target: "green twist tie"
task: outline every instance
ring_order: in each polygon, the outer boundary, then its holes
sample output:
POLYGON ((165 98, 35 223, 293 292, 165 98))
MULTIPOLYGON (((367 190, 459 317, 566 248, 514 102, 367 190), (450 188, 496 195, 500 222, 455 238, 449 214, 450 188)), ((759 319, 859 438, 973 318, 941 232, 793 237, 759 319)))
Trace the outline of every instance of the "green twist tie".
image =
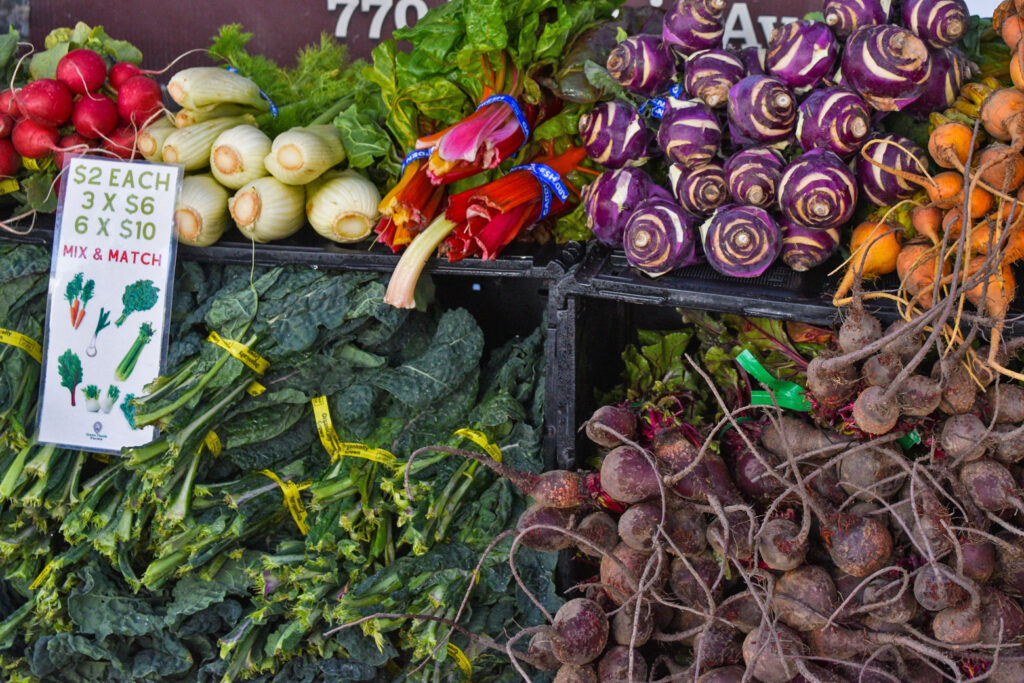
POLYGON ((761 364, 749 350, 743 350, 736 359, 746 372, 763 384, 769 387, 771 391, 757 390, 751 390, 751 404, 756 405, 777 405, 785 409, 803 412, 810 412, 813 406, 806 394, 806 390, 798 384, 773 377, 761 364))
POLYGON ((897 440, 897 443, 904 449, 908 449, 916 445, 920 444, 922 440, 920 435, 916 429, 897 440))

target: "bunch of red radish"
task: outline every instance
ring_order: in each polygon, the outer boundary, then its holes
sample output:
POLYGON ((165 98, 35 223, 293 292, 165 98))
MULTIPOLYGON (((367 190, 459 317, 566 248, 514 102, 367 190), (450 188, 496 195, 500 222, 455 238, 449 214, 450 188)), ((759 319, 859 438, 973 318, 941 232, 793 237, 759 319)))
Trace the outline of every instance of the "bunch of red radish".
POLYGON ((92 152, 125 159, 136 157, 135 139, 138 129, 158 113, 163 105, 160 85, 137 66, 127 62, 114 63, 109 69, 103 56, 89 49, 82 48, 71 51, 58 62, 55 77, 32 80, 19 89, 11 88, 0 94, 0 176, 13 177, 21 168, 23 158, 37 160, 52 154, 57 167, 62 165, 65 154, 92 152))

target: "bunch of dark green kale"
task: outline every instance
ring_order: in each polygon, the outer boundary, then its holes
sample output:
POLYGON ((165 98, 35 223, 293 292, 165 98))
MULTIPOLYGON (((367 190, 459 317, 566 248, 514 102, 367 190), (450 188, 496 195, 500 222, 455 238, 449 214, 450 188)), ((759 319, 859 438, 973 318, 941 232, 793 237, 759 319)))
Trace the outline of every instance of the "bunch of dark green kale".
MULTIPOLYGON (((415 449, 437 443, 477 449, 455 431, 474 428, 500 447, 504 462, 538 472, 543 394, 543 338, 540 331, 485 352, 484 334, 466 310, 400 311, 382 304, 384 286, 375 274, 294 268, 256 269, 182 263, 177 273, 167 375, 154 382, 146 396, 128 397, 120 405, 126 420, 160 426, 159 440, 104 463, 88 454, 35 443, 32 432, 38 387, 38 364, 20 349, 0 345, 0 605, 0 664, 8 681, 435 680, 463 676, 451 654, 463 652, 477 675, 500 681, 509 675, 507 659, 439 620, 381 617, 336 630, 373 614, 416 614, 457 620, 468 631, 503 643, 506 629, 537 624, 541 617, 514 581, 508 560, 511 537, 496 540, 526 506, 511 484, 464 460, 431 453, 407 464, 415 449), (320 440, 310 400, 324 395, 340 441, 386 451, 395 457, 362 458, 357 448, 333 462, 320 440), (211 331, 246 345, 270 364, 261 376, 206 338, 211 331), (404 485, 408 468, 412 499, 404 485)), ((40 247, 2 247, 0 251, 0 326, 40 339, 50 257, 40 247)), ((518 550, 515 564, 524 582, 549 610, 557 608, 550 558, 518 550)))

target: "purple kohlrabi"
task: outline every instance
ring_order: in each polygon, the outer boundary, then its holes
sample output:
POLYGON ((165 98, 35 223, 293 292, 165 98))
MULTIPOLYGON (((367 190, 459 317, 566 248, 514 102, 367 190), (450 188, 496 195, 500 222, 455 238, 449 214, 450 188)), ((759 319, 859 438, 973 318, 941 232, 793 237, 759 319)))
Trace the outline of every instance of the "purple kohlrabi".
POLYGON ((839 39, 845 39, 860 27, 884 24, 888 23, 889 7, 891 3, 887 0, 826 0, 823 7, 824 21, 839 39))
POLYGON ((854 211, 858 194, 856 177, 845 162, 832 152, 821 149, 815 149, 806 152, 789 164, 783 174, 778 187, 778 200, 781 212, 789 220, 809 228, 826 229, 838 226, 850 220, 854 211))
POLYGON ((690 55, 699 50, 720 47, 724 30, 723 15, 726 4, 725 0, 676 0, 666 13, 664 18, 662 36, 665 43, 683 55, 690 55))
POLYGON ((727 202, 729 198, 724 171, 720 163, 712 161, 689 169, 679 164, 673 164, 669 169, 669 181, 678 202, 689 213, 699 216, 709 215, 716 209, 727 202))
POLYGON ((847 156, 857 152, 871 131, 871 110, 862 98, 853 90, 843 87, 825 87, 811 92, 799 107, 797 137, 802 150, 819 148, 831 151, 841 156, 847 156))
POLYGON ((587 225, 593 232, 598 241, 610 247, 621 247, 623 233, 627 221, 637 206, 649 198, 653 182, 646 172, 638 168, 628 167, 602 173, 581 191, 582 201, 587 217, 587 225))
POLYGON ((656 199, 644 203, 630 216, 623 238, 623 246, 627 260, 632 266, 652 276, 662 275, 672 270, 698 262, 697 241, 693 218, 674 202, 656 199))
POLYGON ((657 135, 658 145, 671 161, 687 167, 693 167, 706 163, 712 159, 716 153, 721 139, 721 128, 718 118, 712 109, 699 100, 682 100, 669 96, 657 135))
POLYGON ((591 159, 609 168, 620 168, 626 166, 639 166, 646 162, 648 146, 652 136, 643 119, 633 105, 624 101, 616 100, 599 103, 589 112, 582 115, 579 120, 579 131, 588 155, 591 159))
POLYGON ((733 201, 739 204, 746 204, 765 207, 773 205, 779 180, 785 164, 781 154, 771 147, 753 147, 736 152, 724 164, 728 190, 733 201))
POLYGON ((771 144, 782 143, 791 137, 795 129, 797 104, 792 92, 781 80, 770 76, 753 75, 745 77, 729 90, 728 113, 729 128, 734 144, 771 144))
POLYGON ((675 74, 675 57, 658 35, 638 34, 627 38, 619 43, 609 54, 606 66, 609 75, 622 86, 638 94, 648 97, 652 97, 666 89, 675 74))
POLYGON ((971 13, 964 0, 903 0, 901 10, 903 24, 923 40, 929 47, 937 49, 950 46, 962 38, 968 28, 971 13))
POLYGON ((928 169, 928 157, 924 150, 915 143, 907 138, 891 133, 878 133, 869 137, 856 159, 856 170, 862 191, 865 197, 878 206, 888 206, 911 196, 921 188, 917 185, 884 169, 890 168, 898 171, 919 174, 928 169), (874 160, 874 164, 867 159, 874 160))
POLYGON ((696 53, 687 59, 683 84, 690 97, 700 99, 713 108, 725 106, 729 89, 748 74, 742 61, 732 53, 721 49, 708 49, 696 53))
POLYGON ((942 48, 931 51, 932 73, 923 91, 904 111, 923 118, 932 112, 941 110, 953 105, 962 87, 974 74, 973 65, 956 48, 942 48))
POLYGON ((922 93, 931 74, 931 59, 927 48, 920 38, 902 27, 891 25, 861 27, 848 39, 841 63, 841 83, 852 87, 874 108, 883 111, 893 111, 901 109, 915 100, 922 93))
POLYGON ((837 250, 840 240, 840 231, 838 227, 823 230, 807 228, 796 223, 784 219, 780 223, 783 239, 780 257, 783 262, 796 272, 803 272, 822 264, 837 250))
POLYGON ((801 20, 785 24, 773 30, 767 49, 766 65, 770 73, 781 80, 795 92, 800 93, 815 87, 824 77, 832 75, 838 53, 837 42, 829 28, 820 21, 801 20))
POLYGON ((764 209, 752 206, 727 205, 718 209, 712 217, 700 227, 705 256, 709 264, 717 271, 727 276, 740 277, 755 277, 762 274, 778 256, 782 245, 781 233, 775 221, 764 209))

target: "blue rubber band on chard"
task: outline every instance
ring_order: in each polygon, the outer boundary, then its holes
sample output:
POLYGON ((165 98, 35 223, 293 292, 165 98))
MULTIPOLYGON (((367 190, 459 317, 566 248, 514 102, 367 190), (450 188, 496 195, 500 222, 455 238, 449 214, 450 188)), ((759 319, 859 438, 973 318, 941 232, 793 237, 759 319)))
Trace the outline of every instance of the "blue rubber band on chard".
POLYGON ((939 49, 951 46, 963 37, 968 28, 971 14, 964 0, 904 0, 901 7, 902 23, 924 41, 931 49, 939 49))
POLYGON ((530 136, 530 127, 525 115, 516 99, 508 95, 500 94, 496 94, 485 99, 477 108, 477 110, 494 103, 503 103, 510 107, 518 122, 524 134, 524 138, 522 145, 524 145, 530 136))
MULTIPOLYGON (((273 118, 277 118, 279 115, 279 109, 276 105, 262 89, 258 89, 260 95, 268 104, 269 110, 273 118)), ((226 70, 236 74, 240 73, 238 69, 232 66, 227 66, 226 70)))
POLYGON ((721 274, 734 277, 755 277, 761 275, 774 261, 780 252, 782 245, 781 231, 769 213, 762 208, 750 206, 728 205, 721 208, 700 227, 705 257, 710 265, 721 274))
POLYGON ((670 97, 657 134, 658 145, 671 161, 691 168, 708 162, 717 154, 722 135, 719 119, 711 108, 699 100, 683 100, 670 97))
POLYGON ((928 168, 928 158, 926 152, 915 143, 907 138, 891 133, 876 133, 869 137, 856 157, 855 168, 862 192, 867 199, 878 206, 888 206, 912 196, 921 188, 917 185, 899 177, 879 166, 917 174, 928 168))
POLYGON ((773 205, 776 194, 776 190, 785 164, 782 155, 776 150, 770 147, 753 147, 734 153, 724 164, 727 186, 732 200, 737 203, 764 207, 773 205))
POLYGON ((628 102, 616 100, 597 104, 591 111, 582 115, 579 120, 579 132, 588 155, 593 160, 609 168, 620 168, 626 166, 643 165, 647 160, 647 152, 651 138, 651 134, 639 112, 628 102))
POLYGON ((626 224, 636 207, 648 199, 653 183, 649 175, 640 168, 628 167, 604 172, 582 190, 581 199, 587 218, 587 227, 591 229, 598 241, 613 248, 621 248, 626 224))
POLYGON ((673 164, 669 169, 668 177, 674 194, 677 200, 686 211, 697 216, 708 216, 729 199, 724 169, 720 163, 713 161, 690 169, 678 164, 673 164))
POLYGON ((648 34, 641 34, 625 38, 609 54, 606 65, 609 75, 619 84, 633 92, 646 97, 653 97, 667 88, 675 74, 675 59, 672 53, 661 40, 660 36, 648 34))
POLYGON ((867 27, 859 29, 848 39, 841 63, 841 81, 855 90, 873 107, 881 111, 897 111, 911 103, 922 93, 931 73, 931 59, 927 48, 923 41, 908 30, 893 24, 867 27))
POLYGON ((688 55, 700 50, 721 47, 724 30, 723 17, 726 5, 725 0, 677 0, 666 13, 663 21, 662 40, 682 55, 688 55))
POLYGON ((781 260, 794 271, 804 272, 822 264, 838 249, 840 238, 840 229, 836 227, 823 230, 807 228, 784 218, 779 223, 783 238, 780 256, 781 260))
POLYGON ((845 39, 860 27, 887 24, 889 19, 891 0, 826 0, 823 10, 825 24, 829 26, 838 39, 845 39))
POLYGON ((627 260, 633 267, 655 277, 698 262, 695 219, 674 202, 658 199, 643 203, 629 218, 623 238, 623 246, 627 260))
POLYGON ((778 200, 781 212, 787 219, 809 228, 824 229, 841 226, 852 218, 858 195, 857 179, 846 163, 839 156, 829 151, 817 149, 806 152, 790 163, 783 174, 778 187, 778 200))
POLYGON ((866 102, 855 92, 848 88, 838 86, 822 88, 812 91, 799 106, 797 137, 802 150, 824 149, 841 156, 849 156, 858 151, 871 132, 871 111, 866 102))
POLYGON ((399 179, 403 176, 407 166, 414 161, 421 159, 427 158, 432 154, 435 147, 431 147, 429 148, 416 150, 406 155, 403 161, 399 175, 399 179))
POLYGON ((838 54, 837 42, 827 25, 818 21, 802 20, 788 23, 773 30, 768 46, 765 61, 770 74, 781 80, 796 93, 806 92, 817 85, 825 78, 832 75, 838 54))
POLYGON ((783 143, 789 140, 795 131, 797 106, 794 95, 782 81, 772 76, 746 76, 730 89, 727 109, 729 129, 734 144, 769 145, 783 143))
POLYGON ((733 53, 720 49, 709 49, 694 53, 686 62, 684 81, 685 91, 691 97, 699 99, 712 108, 718 108, 726 105, 729 89, 747 75, 746 65, 733 53))
POLYGON ((538 220, 545 218, 550 212, 552 197, 552 191, 563 203, 568 199, 569 193, 560 175, 547 165, 536 163, 512 167, 509 172, 525 170, 531 173, 542 185, 542 209, 538 220))

